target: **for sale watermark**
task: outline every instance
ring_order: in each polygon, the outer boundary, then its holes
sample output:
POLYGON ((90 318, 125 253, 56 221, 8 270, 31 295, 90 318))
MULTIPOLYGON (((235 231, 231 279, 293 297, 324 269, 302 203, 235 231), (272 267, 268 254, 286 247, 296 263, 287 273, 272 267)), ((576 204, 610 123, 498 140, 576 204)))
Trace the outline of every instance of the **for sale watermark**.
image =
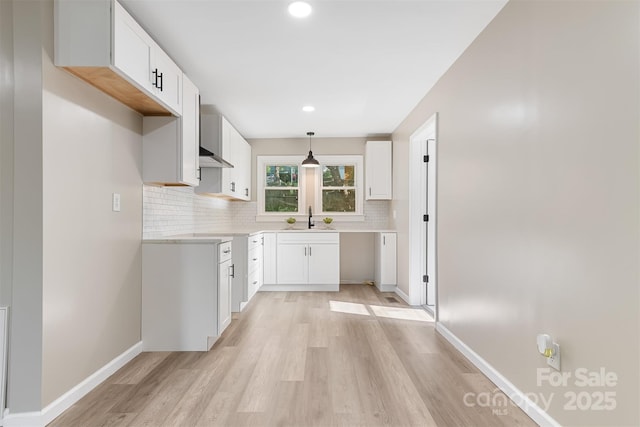
POLYGON ((536 375, 536 385, 540 387, 565 388, 570 388, 570 390, 554 392, 549 392, 506 394, 497 388, 492 391, 480 392, 468 392, 463 395, 463 404, 468 407, 480 407, 491 408, 493 415, 507 415, 509 406, 518 406, 526 411, 528 405, 533 405, 547 412, 554 401, 561 401, 564 410, 573 411, 613 411, 617 405, 615 388, 618 383, 618 375, 614 372, 608 371, 603 367, 596 370, 590 370, 586 368, 578 368, 573 371, 563 372, 556 371, 549 368, 538 368, 536 375))
POLYGON ((597 370, 589 370, 585 368, 578 368, 571 372, 560 372, 551 370, 551 368, 538 368, 536 380, 538 386, 549 385, 553 387, 572 387, 573 389, 563 393, 564 402, 563 406, 564 410, 596 411, 610 411, 615 409, 617 405, 616 395, 616 391, 611 389, 616 388, 618 381, 618 376, 615 372, 607 371, 603 366, 597 370))

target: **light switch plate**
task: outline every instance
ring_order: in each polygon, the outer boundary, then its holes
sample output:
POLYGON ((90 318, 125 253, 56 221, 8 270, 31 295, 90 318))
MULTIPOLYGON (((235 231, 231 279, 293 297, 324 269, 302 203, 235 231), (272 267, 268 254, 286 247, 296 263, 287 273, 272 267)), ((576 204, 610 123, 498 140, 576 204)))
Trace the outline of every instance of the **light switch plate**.
POLYGON ((112 210, 115 212, 120 212, 121 210, 121 197, 119 193, 113 193, 112 196, 112 210))

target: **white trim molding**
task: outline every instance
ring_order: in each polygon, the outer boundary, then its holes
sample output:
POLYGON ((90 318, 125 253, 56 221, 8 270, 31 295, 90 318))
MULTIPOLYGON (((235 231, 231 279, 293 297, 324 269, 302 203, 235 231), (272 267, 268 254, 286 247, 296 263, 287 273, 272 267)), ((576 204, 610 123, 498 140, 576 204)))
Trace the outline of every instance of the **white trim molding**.
POLYGON ((31 426, 36 427, 45 426, 77 402, 88 393, 142 352, 142 340, 115 358, 40 411, 17 413, 11 413, 10 409, 6 409, 2 423, 3 427, 18 427, 31 426))
POLYGON ((485 360, 450 331, 440 322, 436 322, 435 330, 442 336, 467 358, 476 367, 486 376, 518 406, 531 418, 540 426, 560 427, 561 425, 540 407, 485 360))
POLYGON ((412 305, 409 297, 400 287, 396 286, 395 290, 394 291, 403 301, 410 305, 412 305))

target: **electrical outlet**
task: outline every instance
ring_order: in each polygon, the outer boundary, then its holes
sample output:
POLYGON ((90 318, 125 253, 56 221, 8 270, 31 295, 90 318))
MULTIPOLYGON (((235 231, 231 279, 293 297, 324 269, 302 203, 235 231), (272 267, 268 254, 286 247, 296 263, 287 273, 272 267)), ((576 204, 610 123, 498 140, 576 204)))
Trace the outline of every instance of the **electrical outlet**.
POLYGON ((553 347, 553 353, 547 360, 547 364, 553 368, 559 371, 560 371, 560 345, 554 342, 552 345, 553 347))

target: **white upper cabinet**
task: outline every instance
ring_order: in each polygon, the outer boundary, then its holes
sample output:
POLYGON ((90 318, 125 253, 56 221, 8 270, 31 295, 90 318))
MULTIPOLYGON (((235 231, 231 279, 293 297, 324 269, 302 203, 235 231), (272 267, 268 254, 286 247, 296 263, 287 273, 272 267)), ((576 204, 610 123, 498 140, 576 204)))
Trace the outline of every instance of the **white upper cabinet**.
POLYGON ((55 0, 55 63, 144 115, 182 115, 182 71, 119 3, 114 0, 55 0))
POLYGON ((174 111, 181 114, 182 110, 182 99, 183 73, 179 67, 175 64, 167 54, 159 48, 152 50, 151 83, 153 87, 153 93, 174 111))
POLYGON ((251 193, 251 147, 238 131, 222 115, 215 113, 202 113, 201 118, 201 146, 207 150, 222 158, 234 167, 201 167, 201 182, 196 192, 202 194, 209 194, 237 200, 249 201, 251 193))
POLYGON ((365 152, 365 194, 366 200, 392 200, 392 141, 367 141, 365 152))
POLYGON ((197 87, 185 76, 182 80, 184 100, 183 115, 179 117, 145 116, 143 120, 143 179, 144 183, 163 184, 180 184, 192 186, 199 186, 199 95, 197 87))
POLYGON ((199 91, 193 82, 185 75, 181 78, 182 90, 182 104, 183 113, 181 118, 182 138, 180 148, 180 156, 181 168, 180 172, 181 182, 193 186, 199 185, 199 143, 200 131, 199 108, 200 104, 199 91))

